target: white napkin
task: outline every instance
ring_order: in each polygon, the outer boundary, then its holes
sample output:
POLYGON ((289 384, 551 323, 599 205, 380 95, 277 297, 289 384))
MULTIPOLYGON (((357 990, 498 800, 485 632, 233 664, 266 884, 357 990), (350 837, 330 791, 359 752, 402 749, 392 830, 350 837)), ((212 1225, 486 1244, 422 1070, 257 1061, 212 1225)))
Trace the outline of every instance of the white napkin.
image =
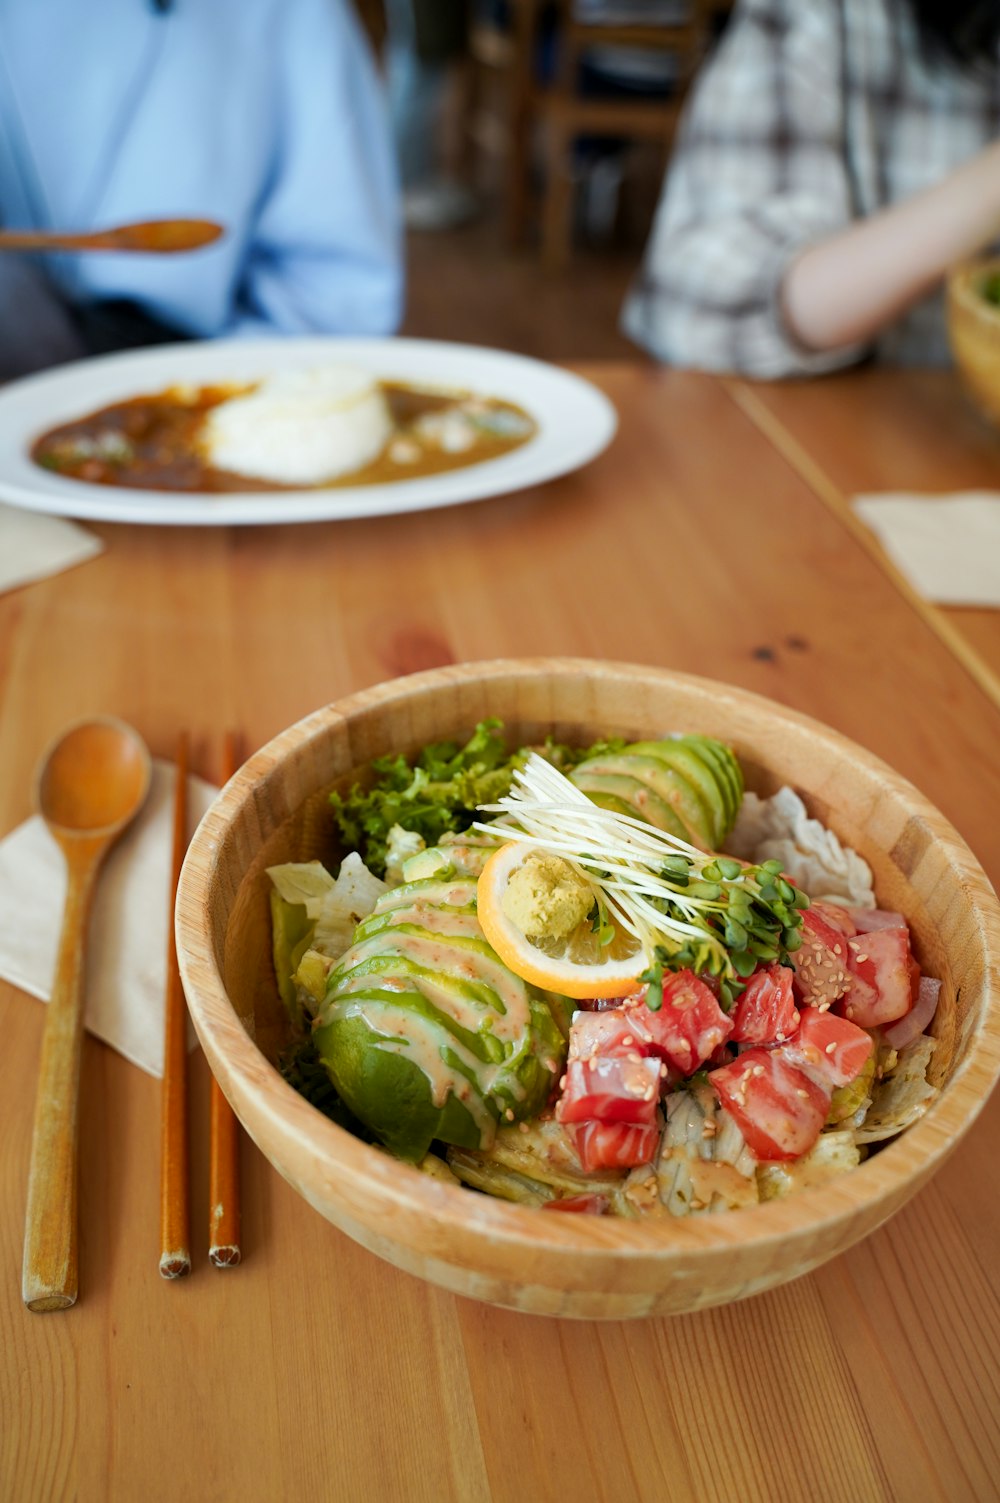
POLYGON ((57 517, 36 513, 0 503, 0 593, 48 577, 89 559, 103 550, 103 544, 96 536, 73 523, 57 517))
MULTIPOLYGON (((156 760, 148 799, 138 819, 112 849, 98 877, 88 934, 85 1027, 149 1073, 162 1077, 165 989, 172 859, 174 768, 156 760)), ((65 860, 40 816, 34 816, 0 842, 0 977, 47 1002, 54 973, 66 886, 65 860)), ((218 791, 198 778, 190 778, 188 789, 189 828, 192 832, 218 791)))
POLYGON ((853 502, 856 513, 874 532, 894 563, 926 599, 941 604, 1000 607, 1000 493, 970 492, 950 495, 884 494, 858 497, 853 502))

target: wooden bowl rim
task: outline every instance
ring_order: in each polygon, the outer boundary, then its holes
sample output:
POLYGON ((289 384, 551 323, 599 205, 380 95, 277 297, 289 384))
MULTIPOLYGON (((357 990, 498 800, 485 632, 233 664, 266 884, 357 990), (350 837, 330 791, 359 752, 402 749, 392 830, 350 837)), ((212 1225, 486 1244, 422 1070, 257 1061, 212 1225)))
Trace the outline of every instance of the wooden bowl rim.
POLYGON ((180 878, 175 921, 179 966, 195 1028, 222 1089, 236 1107, 242 1094, 281 1136, 361 1187, 369 1201, 376 1195, 442 1224, 470 1227, 494 1241, 567 1254, 645 1258, 778 1244, 797 1233, 830 1228, 853 1219, 915 1178, 927 1179, 975 1121, 1000 1076, 1000 908, 983 871, 964 839, 919 790, 873 753, 814 718, 754 692, 704 677, 646 665, 571 657, 490 659, 433 669, 383 682, 327 704, 286 728, 251 757, 223 789, 195 831, 180 878), (931 818, 937 845, 946 844, 965 885, 982 885, 993 897, 987 908, 972 899, 984 960, 985 1007, 977 1038, 928 1113, 870 1160, 830 1183, 719 1216, 649 1222, 591 1216, 557 1216, 444 1184, 366 1144, 332 1122, 296 1092, 262 1054, 237 1017, 216 962, 207 897, 232 822, 265 774, 276 775, 279 758, 360 712, 415 697, 448 684, 511 677, 554 677, 574 675, 640 679, 707 693, 809 731, 871 773, 889 779, 917 817, 931 818), (200 966, 210 976, 209 988, 200 990, 192 973, 200 966), (967 1079, 973 1062, 986 1082, 967 1079), (267 1085, 257 1083, 263 1066, 267 1085))
POLYGON ((953 305, 985 324, 1000 326, 1000 307, 987 301, 977 289, 980 281, 988 274, 1000 272, 1000 255, 961 263, 951 271, 947 280, 948 295, 953 305))

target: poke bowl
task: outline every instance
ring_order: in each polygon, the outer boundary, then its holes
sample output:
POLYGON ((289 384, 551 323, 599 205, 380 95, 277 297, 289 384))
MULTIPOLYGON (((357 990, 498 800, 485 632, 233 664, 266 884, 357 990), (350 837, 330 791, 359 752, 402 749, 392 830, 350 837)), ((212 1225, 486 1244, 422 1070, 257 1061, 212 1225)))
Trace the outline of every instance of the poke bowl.
POLYGON ((188 1006, 207 1059, 234 1111, 260 1150, 307 1202, 343 1232, 391 1264, 459 1294, 515 1310, 562 1317, 623 1319, 681 1313, 740 1299, 805 1274, 873 1232, 925 1184, 973 1123, 1000 1073, 1000 908, 988 881, 961 837, 915 788, 869 752, 809 718, 738 688, 655 668, 571 659, 526 659, 455 665, 382 684, 323 707, 283 732, 252 757, 223 790, 195 833, 181 874, 176 911, 177 951, 188 1006), (551 1207, 501 1198, 394 1155, 323 1112, 288 1077, 289 1012, 276 967, 272 873, 294 863, 336 863, 345 846, 333 812, 352 788, 370 783, 375 758, 412 758, 431 743, 465 743, 477 726, 497 720, 512 746, 587 746, 613 738, 647 747, 658 736, 718 738, 738 759, 743 781, 759 802, 790 788, 821 824, 869 866, 879 911, 905 915, 916 967, 939 983, 925 1093, 908 1126, 843 1172, 720 1214, 666 1215, 551 1214, 551 1207))

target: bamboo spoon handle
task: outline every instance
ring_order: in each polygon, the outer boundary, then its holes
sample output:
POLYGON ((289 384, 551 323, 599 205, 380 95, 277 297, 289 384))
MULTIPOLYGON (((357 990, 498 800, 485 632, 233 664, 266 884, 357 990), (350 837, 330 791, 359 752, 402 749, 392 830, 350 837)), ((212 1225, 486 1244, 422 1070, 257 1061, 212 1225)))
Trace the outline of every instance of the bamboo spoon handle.
POLYGON ((103 851, 100 847, 89 847, 67 853, 68 885, 53 988, 47 1011, 40 1066, 30 1163, 21 1295, 31 1311, 61 1310, 75 1304, 78 1290, 77 1209, 78 1104, 82 1033, 87 920, 94 881, 103 851))

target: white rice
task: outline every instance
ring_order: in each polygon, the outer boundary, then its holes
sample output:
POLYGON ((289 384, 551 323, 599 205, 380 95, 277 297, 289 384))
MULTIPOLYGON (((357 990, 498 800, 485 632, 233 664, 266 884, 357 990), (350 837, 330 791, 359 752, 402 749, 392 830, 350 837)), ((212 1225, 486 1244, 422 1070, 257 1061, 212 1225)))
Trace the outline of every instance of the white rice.
POLYGON ((209 411, 201 436, 209 462, 217 468, 284 485, 315 485, 359 469, 377 457, 393 434, 388 406, 373 376, 349 365, 282 371, 266 378, 250 393, 228 399, 209 411))

